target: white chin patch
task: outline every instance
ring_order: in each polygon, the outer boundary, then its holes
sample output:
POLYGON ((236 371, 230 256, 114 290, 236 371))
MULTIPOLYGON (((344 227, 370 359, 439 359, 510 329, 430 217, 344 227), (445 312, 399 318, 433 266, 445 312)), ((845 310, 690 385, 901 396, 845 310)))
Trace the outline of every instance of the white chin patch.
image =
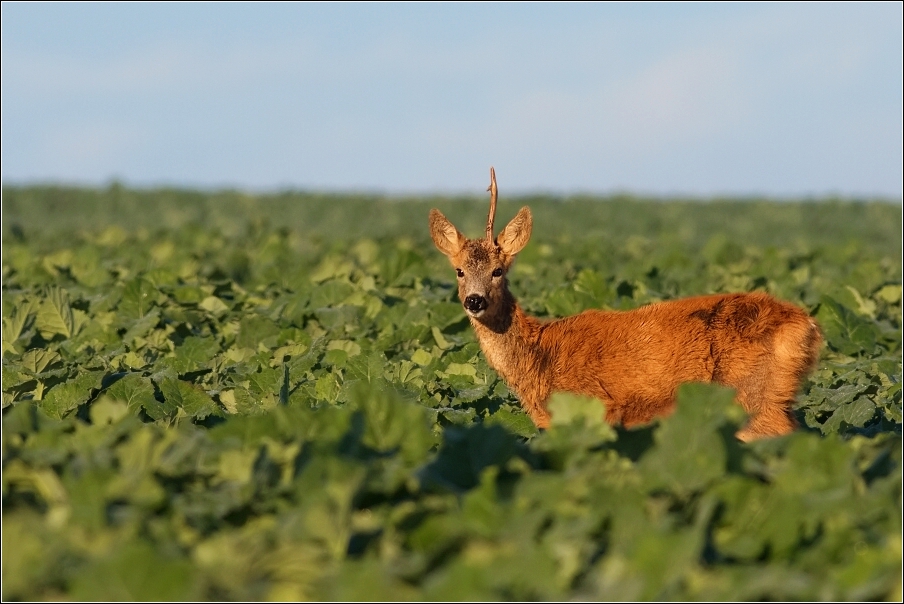
POLYGON ((466 309, 465 309, 467 314, 472 317, 477 318, 481 317, 485 312, 485 310, 481 310, 476 312, 466 309))

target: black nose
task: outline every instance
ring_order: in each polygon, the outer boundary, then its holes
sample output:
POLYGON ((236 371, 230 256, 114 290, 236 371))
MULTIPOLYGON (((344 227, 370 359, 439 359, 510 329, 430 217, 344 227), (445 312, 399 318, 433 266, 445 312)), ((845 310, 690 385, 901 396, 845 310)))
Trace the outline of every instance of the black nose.
POLYGON ((487 300, 482 296, 475 294, 473 294, 466 297, 464 301, 464 307, 471 312, 479 312, 485 310, 488 305, 487 300))

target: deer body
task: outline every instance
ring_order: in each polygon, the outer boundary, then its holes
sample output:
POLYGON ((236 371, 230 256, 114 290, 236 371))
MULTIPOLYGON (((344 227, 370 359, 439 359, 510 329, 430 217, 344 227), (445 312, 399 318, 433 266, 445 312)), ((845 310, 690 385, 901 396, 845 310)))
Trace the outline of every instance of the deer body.
POLYGON ((555 390, 598 397, 606 401, 606 421, 631 427, 670 413, 679 384, 692 381, 715 382, 735 388, 737 400, 751 417, 737 437, 744 440, 789 433, 797 426, 790 409, 802 378, 816 364, 822 340, 817 323, 801 309, 763 293, 716 294, 657 303, 626 312, 591 310, 569 317, 543 322, 524 313, 509 290, 505 276, 516 254, 526 245, 533 225, 529 209, 524 207, 496 239, 492 239, 492 219, 495 212, 495 176, 491 170, 493 192, 486 240, 467 240, 437 209, 430 212, 431 235, 438 248, 449 258, 458 273, 459 295, 488 362, 519 397, 521 405, 539 428, 547 427, 551 419, 545 403, 555 390))

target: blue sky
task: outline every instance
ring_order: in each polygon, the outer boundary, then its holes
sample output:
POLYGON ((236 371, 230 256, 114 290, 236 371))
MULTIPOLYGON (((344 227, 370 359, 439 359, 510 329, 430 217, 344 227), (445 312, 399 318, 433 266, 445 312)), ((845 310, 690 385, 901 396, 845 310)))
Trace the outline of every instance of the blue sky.
POLYGON ((103 184, 115 178, 137 186, 236 187, 256 191, 289 188, 396 192, 482 192, 494 164, 502 191, 567 193, 627 191, 661 195, 877 195, 902 198, 902 4, 245 4, 34 4, 2 3, 2 179, 4 183, 53 182, 103 184))

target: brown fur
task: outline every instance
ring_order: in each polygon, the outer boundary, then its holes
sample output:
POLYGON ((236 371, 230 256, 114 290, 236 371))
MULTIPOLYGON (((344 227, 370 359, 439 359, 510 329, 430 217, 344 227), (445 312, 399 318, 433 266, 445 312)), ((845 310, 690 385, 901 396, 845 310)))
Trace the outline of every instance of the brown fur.
POLYGON ((495 240, 467 240, 438 210, 431 210, 430 223, 432 239, 459 272, 459 294, 487 360, 519 398, 522 406, 539 428, 547 428, 551 419, 546 404, 552 391, 565 391, 597 397, 606 401, 606 421, 632 427, 672 412, 677 387, 683 382, 716 382, 736 389, 736 399, 750 415, 747 425, 736 435, 744 441, 790 433, 797 426, 791 408, 801 380, 816 364, 822 341, 819 327, 811 317, 795 306, 760 292, 707 295, 657 303, 624 312, 591 310, 570 317, 544 322, 525 314, 511 294, 505 276, 516 255, 528 242, 532 224, 530 212, 525 206, 495 240), (484 299, 486 309, 471 312, 466 301, 470 295, 484 299))

